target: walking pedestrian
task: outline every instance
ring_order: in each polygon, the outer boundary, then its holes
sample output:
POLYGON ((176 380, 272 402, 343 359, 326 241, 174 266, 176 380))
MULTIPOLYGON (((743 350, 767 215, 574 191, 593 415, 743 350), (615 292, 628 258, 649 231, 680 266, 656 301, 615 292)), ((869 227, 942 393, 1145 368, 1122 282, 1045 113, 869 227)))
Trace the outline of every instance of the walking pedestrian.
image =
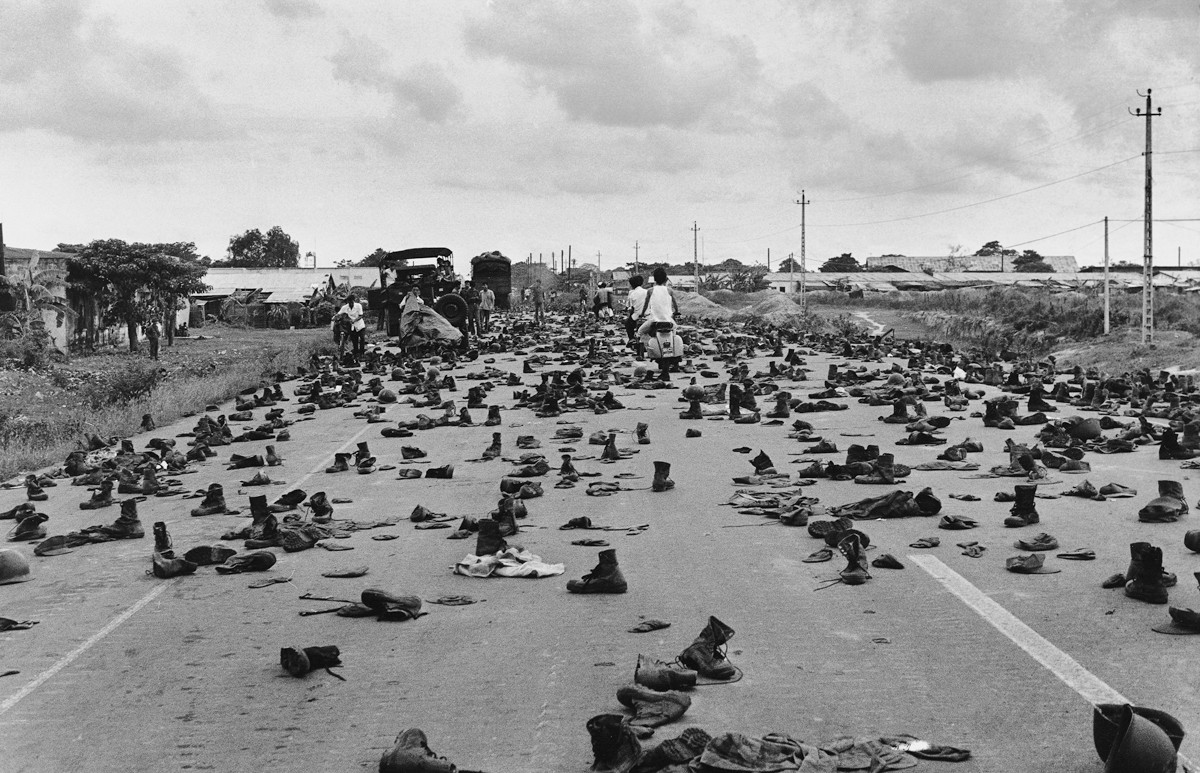
POLYGON ((363 307, 357 300, 354 294, 347 295, 345 304, 339 309, 338 314, 344 314, 349 326, 349 340, 355 357, 361 357, 365 351, 365 324, 363 307))
POLYGON ((495 307, 496 300, 494 291, 492 291, 487 283, 482 283, 481 288, 479 306, 480 321, 483 332, 490 333, 491 329, 490 319, 495 307))
POLYGON ((544 305, 545 293, 540 279, 536 281, 531 293, 534 310, 534 315, 535 323, 539 324, 544 321, 544 305))

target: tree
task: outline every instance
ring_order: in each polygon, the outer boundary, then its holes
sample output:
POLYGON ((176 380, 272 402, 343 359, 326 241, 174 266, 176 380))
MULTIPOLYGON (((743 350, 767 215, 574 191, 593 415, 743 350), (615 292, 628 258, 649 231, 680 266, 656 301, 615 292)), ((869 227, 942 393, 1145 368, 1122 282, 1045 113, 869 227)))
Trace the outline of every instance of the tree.
POLYGON ((1014 271, 1034 273, 1054 273, 1053 267, 1048 264, 1040 254, 1033 250, 1024 250, 1022 254, 1013 258, 1012 265, 1014 271))
POLYGON ((766 279, 767 272, 765 266, 752 266, 731 272, 729 276, 729 289, 738 292, 752 293, 769 288, 769 283, 766 279))
POLYGON ((713 270, 727 272, 734 272, 743 270, 747 267, 740 261, 733 258, 729 258, 713 266, 713 270))
POLYGON ((858 272, 862 270, 861 266, 851 253, 844 253, 826 261, 819 269, 820 272, 834 273, 835 272, 858 272))
POLYGON ((120 239, 94 240, 68 261, 68 282, 84 290, 95 300, 107 323, 119 322, 127 325, 130 351, 137 352, 137 330, 139 326, 173 319, 178 299, 206 290, 208 286, 202 281, 207 269, 198 262, 183 259, 171 252, 180 252, 179 245, 188 243, 167 244, 127 243, 120 239))
POLYGON ((0 291, 8 294, 12 300, 12 309, 0 315, 0 319, 5 337, 23 339, 26 365, 42 364, 51 347, 51 339, 44 326, 44 312, 55 312, 60 327, 66 317, 73 315, 73 311, 53 292, 65 286, 63 272, 57 269, 40 267, 39 255, 35 252, 28 264, 14 274, 0 275, 0 291))
POLYGON ((801 265, 798 259, 788 257, 778 267, 777 271, 781 273, 787 273, 792 271, 801 272, 801 265))
POLYGON ((227 259, 222 265, 233 267, 254 267, 293 268, 298 266, 300 254, 299 244, 278 226, 273 226, 265 235, 258 229, 250 229, 242 234, 231 237, 227 251, 227 259))
POLYGON ((381 248, 376 248, 374 251, 358 261, 346 260, 338 261, 335 266, 339 268, 354 267, 378 267, 381 263, 383 259, 387 257, 388 252, 381 248))

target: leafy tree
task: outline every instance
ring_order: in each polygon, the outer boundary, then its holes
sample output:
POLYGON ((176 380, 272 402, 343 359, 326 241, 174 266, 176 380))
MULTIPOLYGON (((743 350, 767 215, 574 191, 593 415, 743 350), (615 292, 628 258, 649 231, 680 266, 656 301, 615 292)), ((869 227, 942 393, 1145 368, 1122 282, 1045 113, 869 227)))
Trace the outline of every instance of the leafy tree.
POLYGON ((799 260, 794 258, 789 257, 780 264, 777 271, 783 273, 787 273, 791 271, 795 271, 797 272, 801 271, 801 265, 799 260))
POLYGON ((734 272, 742 270, 746 268, 745 264, 738 260, 733 258, 729 258, 713 266, 713 270, 727 272, 734 272))
POLYGON ((1003 256, 1008 257, 1017 255, 1016 250, 1003 248, 1001 244, 997 241, 992 241, 987 243, 973 254, 977 256, 1003 256))
POLYGON ((341 260, 336 263, 336 267, 340 268, 355 267, 378 267, 382 261, 387 256, 388 252, 382 248, 376 248, 374 251, 358 261, 346 260, 341 260))
POLYGON ((300 254, 299 244, 278 226, 273 226, 265 235, 258 229, 250 229, 242 234, 231 237, 227 251, 227 259, 222 265, 233 267, 258 267, 293 268, 298 266, 300 254))
POLYGON ((838 256, 828 259, 819 269, 820 272, 834 273, 841 272, 860 272, 862 268, 858 261, 853 257, 851 253, 844 253, 838 256))
POLYGON ((43 312, 50 311, 56 314, 59 326, 63 324, 64 319, 74 313, 53 291, 65 287, 64 274, 58 269, 42 268, 36 252, 27 265, 13 274, 0 275, 0 293, 7 293, 12 301, 11 311, 0 314, 0 321, 5 337, 19 339, 23 342, 24 362, 28 365, 39 365, 44 363, 52 345, 51 338, 45 330, 43 312))
POLYGON ((736 292, 745 292, 750 293, 769 288, 769 283, 766 279, 766 270, 764 266, 754 266, 731 272, 729 276, 729 288, 736 292))
POLYGON ((1012 263, 1014 271, 1034 273, 1054 273, 1053 267, 1049 265, 1039 253, 1033 250, 1025 250, 1020 255, 1013 258, 1012 263))
POLYGON ((179 299, 209 289, 202 280, 207 268, 197 262, 183 259, 172 252, 180 252, 180 243, 170 244, 127 243, 120 239, 94 240, 68 261, 68 282, 84 290, 95 300, 107 323, 118 322, 127 324, 130 352, 138 351, 137 330, 139 326, 166 321, 173 327, 174 312, 179 299))

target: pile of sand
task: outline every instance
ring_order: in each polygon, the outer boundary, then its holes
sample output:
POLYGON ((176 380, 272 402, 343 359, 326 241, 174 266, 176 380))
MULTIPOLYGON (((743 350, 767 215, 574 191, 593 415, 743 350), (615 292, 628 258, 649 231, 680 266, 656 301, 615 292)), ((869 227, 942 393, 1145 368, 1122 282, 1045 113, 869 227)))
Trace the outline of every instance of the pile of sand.
POLYGON ((729 319, 733 314, 730 310, 711 301, 699 294, 675 290, 674 293, 679 312, 681 315, 707 319, 729 319))
POLYGON ((771 324, 780 325, 795 321, 803 315, 801 307, 788 296, 782 293, 765 293, 762 298, 751 306, 737 311, 733 315, 733 319, 749 319, 762 320, 771 324))

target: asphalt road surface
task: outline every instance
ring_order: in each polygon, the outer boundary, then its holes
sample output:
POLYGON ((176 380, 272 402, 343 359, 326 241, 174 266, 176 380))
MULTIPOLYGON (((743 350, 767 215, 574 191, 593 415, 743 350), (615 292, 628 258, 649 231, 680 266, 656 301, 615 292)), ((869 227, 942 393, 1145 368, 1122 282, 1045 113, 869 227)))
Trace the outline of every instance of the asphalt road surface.
MULTIPOLYGON (((1166 568, 1180 576, 1171 604, 1200 607, 1192 574, 1200 559, 1182 546, 1188 523, 1141 525, 1135 515, 1163 479, 1181 480, 1193 504, 1199 488, 1177 462, 1159 461, 1154 446, 1125 455, 1090 456, 1090 476, 1056 475, 1058 492, 1087 479, 1137 487, 1137 498, 1094 502, 1071 498, 1037 500, 1043 523, 1018 531, 1001 525, 1010 505, 991 501, 1016 481, 961 472, 914 472, 901 488, 933 487, 948 511, 980 520, 973 532, 940 531, 933 517, 859 523, 877 549, 899 557, 905 570, 875 569, 865 586, 827 586, 845 562, 802 563, 820 545, 805 532, 722 505, 739 488, 730 479, 753 472, 739 445, 765 450, 786 473, 806 445, 786 437, 790 427, 679 420, 679 375, 674 390, 616 390, 628 410, 540 419, 526 409, 503 411, 504 452, 517 457, 516 436, 535 434, 555 470, 560 457, 551 437, 561 426, 582 426, 586 440, 573 443, 576 467, 633 488, 606 498, 585 496, 587 477, 572 489, 555 489, 552 471, 515 541, 566 572, 544 579, 476 579, 452 574, 454 562, 474 550, 474 540, 446 540, 447 530, 416 530, 407 517, 416 504, 453 516, 484 515, 495 506, 507 461, 471 463, 491 441, 482 410, 471 411, 480 426, 416 432, 412 439, 387 439, 349 409, 319 411, 277 447, 286 464, 267 472, 286 483, 266 490, 272 499, 292 487, 354 500, 335 506, 335 518, 370 521, 399 515, 398 525, 353 534, 352 551, 283 553, 269 575, 291 580, 259 589, 247 587, 263 574, 217 576, 210 567, 171 581, 148 576, 154 521, 165 521, 178 549, 216 542, 223 531, 249 523, 244 515, 188 516, 197 501, 153 497, 139 507, 147 538, 87 546, 66 555, 32 559, 34 581, 0 587, 0 616, 39 622, 33 629, 0 634, 0 680, 0 771, 373 771, 399 730, 419 726, 434 749, 464 768, 494 772, 586 771, 592 760, 586 720, 595 714, 622 711, 614 694, 631 680, 638 653, 671 661, 714 615, 736 630, 728 656, 745 674, 739 683, 698 687, 683 720, 659 729, 654 739, 672 738, 686 726, 758 736, 781 731, 808 742, 903 733, 973 751, 967 763, 921 762, 918 771, 1099 771, 1091 739, 1091 701, 1124 699, 1168 711, 1194 730, 1200 715, 1194 654, 1200 638, 1153 633, 1168 611, 1099 587, 1103 578, 1128 566, 1130 542, 1144 538, 1163 548, 1166 568), (429 599, 464 593, 480 601, 464 606, 425 605, 429 614, 408 623, 298 613, 338 605, 299 598, 306 593, 354 600, 366 586, 429 599), (394 472, 325 474, 335 452, 352 449, 364 440, 382 464, 400 464, 400 445, 421 446, 430 466, 455 463, 453 480, 399 480, 394 472), (1092 563, 1046 558, 1061 574, 1022 576, 1004 571, 1015 538, 1048 531, 1067 549, 1088 547, 1097 553, 1092 563), (625 595, 572 595, 564 586, 593 568, 599 548, 570 545, 583 536, 609 539, 630 587, 625 595), (320 670, 298 680, 279 668, 279 648, 329 644, 341 648, 343 682, 320 670), (603 465, 585 436, 609 428, 636 454, 615 464, 603 465), (602 526, 650 525, 639 533, 561 531, 557 526, 583 514, 602 526), (653 461, 670 462, 674 491, 650 493, 653 461), (324 579, 326 569, 362 564, 370 573, 359 579, 324 579), (668 620, 672 627, 644 635, 626 632, 644 618, 668 620), (954 544, 969 539, 987 547, 982 558, 966 557, 954 544), (634 426, 648 421, 650 445, 635 445, 634 426), (937 549, 909 548, 922 535, 942 538, 937 549), (950 500, 949 493, 975 493, 979 502, 950 500)), ((933 459, 942 448, 896 446, 904 428, 877 421, 891 410, 844 399, 850 410, 803 415, 843 451, 850 443, 875 443, 910 465, 933 459)), ((227 454, 262 450, 261 442, 218 448, 219 456, 180 478, 188 490, 223 482, 229 504, 247 514, 249 470, 225 471, 227 454)), ((114 520, 118 510, 80 511, 85 488, 59 485, 41 505, 53 534, 114 520)), ((1006 461, 1004 439, 1032 440, 1036 426, 1004 433, 960 412, 944 434, 953 443, 969 435, 983 441, 982 468, 1006 461)), ((831 506, 886 492, 888 488, 822 480, 804 491, 831 506)), ((843 358, 820 354, 807 358, 815 380, 778 385, 803 395, 820 389, 827 365, 843 358)), ((479 361, 454 369, 461 406, 479 361)), ((135 438, 136 445, 191 429, 190 419, 135 438)), ((494 366, 521 374, 522 357, 501 353, 494 366)), ((24 501, 23 489, 0 490, 0 510, 24 501)), ((512 406, 512 387, 496 386, 486 401, 512 406)), ((390 405, 387 419, 413 419, 418 409, 390 405)), ((1198 754, 1191 736, 1180 751, 1198 754)))

